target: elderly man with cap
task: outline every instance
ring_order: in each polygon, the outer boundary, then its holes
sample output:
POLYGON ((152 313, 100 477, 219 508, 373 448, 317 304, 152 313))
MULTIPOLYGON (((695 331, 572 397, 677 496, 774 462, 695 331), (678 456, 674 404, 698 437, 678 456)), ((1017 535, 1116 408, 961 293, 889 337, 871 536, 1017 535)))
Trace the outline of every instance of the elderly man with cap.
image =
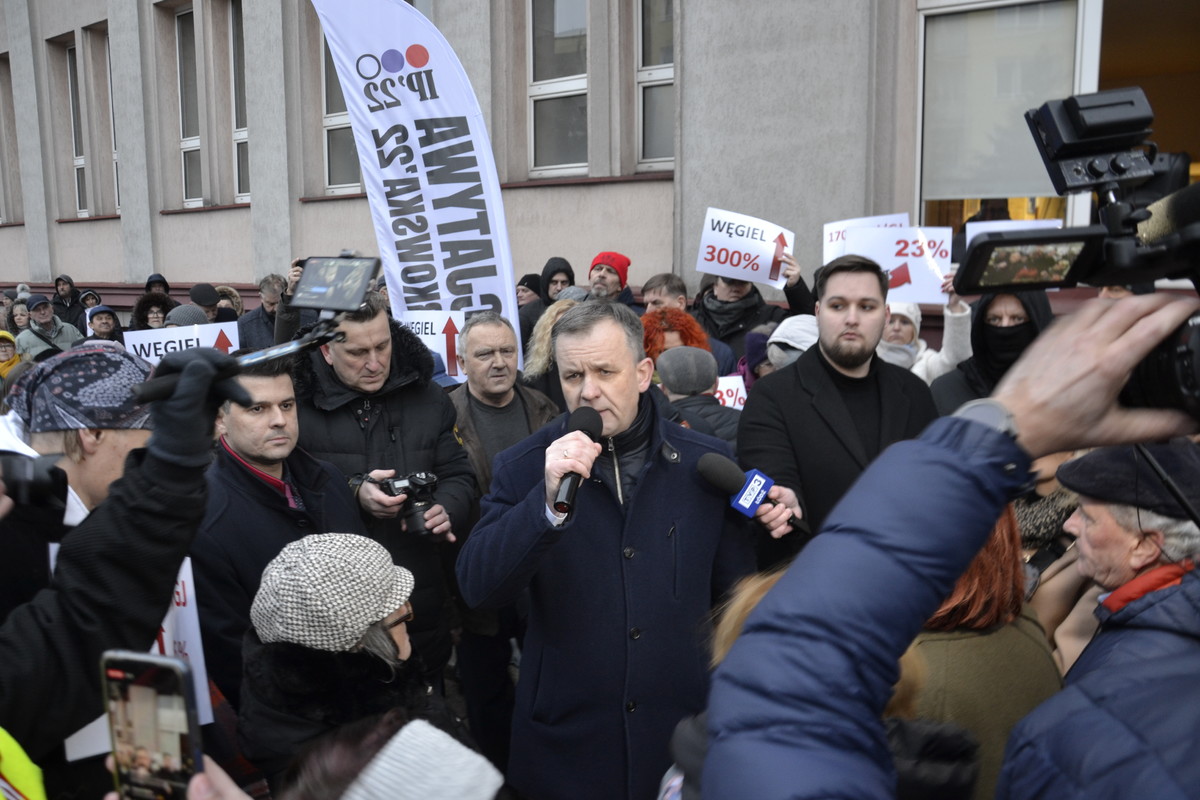
POLYGON ((628 285, 628 272, 632 261, 626 256, 618 252, 606 251, 600 253, 593 259, 588 276, 592 299, 624 303, 639 316, 645 312, 645 308, 634 303, 634 296, 628 285))
POLYGON ((1200 550, 1200 531, 1193 515, 1200 506, 1200 447, 1185 438, 1148 446, 1143 453, 1134 447, 1101 448, 1058 468, 1058 482, 1080 495, 1080 506, 1063 527, 1076 538, 1078 570, 1106 590, 1096 611, 1100 629, 1066 675, 1066 687, 1029 714, 1011 734, 997 798, 1131 797, 1192 798, 1200 781, 1200 762, 1195 755, 1200 684, 1200 574, 1193 569, 1200 550), (1160 464, 1164 477, 1148 462, 1147 454, 1160 464))
POLYGON ((736 442, 740 411, 722 404, 714 394, 717 386, 717 362, 712 354, 700 348, 692 347, 675 347, 663 352, 656 363, 661 389, 684 420, 690 422, 697 417, 709 426, 717 437, 729 443, 736 453, 736 442))
POLYGON ((189 291, 189 297, 192 303, 204 311, 209 322, 216 321, 220 295, 215 287, 208 283, 196 283, 189 291))
POLYGON ((116 342, 123 345, 123 332, 115 311, 107 305, 97 305, 88 309, 86 317, 88 326, 92 332, 86 340, 103 340, 116 342))
POLYGON ((244 647, 245 673, 239 717, 239 736, 244 754, 267 775, 272 785, 304 743, 342 726, 399 707, 411 718, 423 718, 458 736, 463 729, 440 698, 422 680, 406 624, 415 617, 410 599, 415 584, 412 572, 394 564, 387 548, 368 538, 352 534, 332 533, 310 536, 289 544, 267 565, 250 612, 253 628, 245 634, 244 647))
POLYGON ((146 651, 154 642, 171 601, 179 569, 203 512, 206 497, 202 469, 207 462, 216 408, 222 399, 245 400, 240 388, 216 376, 236 366, 231 358, 207 348, 171 354, 158 367, 157 374, 179 373, 179 385, 169 397, 146 406, 137 404, 129 390, 149 376, 149 365, 124 350, 105 343, 88 343, 36 366, 19 380, 9 397, 7 449, 25 455, 45 454, 54 464, 48 471, 48 496, 25 501, 0 523, 0 541, 4 542, 0 644, 0 724, 44 770, 49 796, 98 796, 112 780, 99 761, 66 766, 60 751, 63 739, 94 719, 103 705, 97 666, 101 652, 112 647, 146 651), (49 544, 62 540, 51 578, 49 544))
POLYGON ((539 299, 541 283, 541 276, 535 273, 530 273, 522 276, 516 285, 516 295, 518 308, 539 299))
POLYGON ((56 316, 53 305, 43 294, 31 294, 27 302, 30 315, 30 324, 28 329, 20 333, 17 338, 17 352, 27 360, 39 361, 67 350, 76 342, 84 338, 82 333, 72 324, 67 323, 56 316))

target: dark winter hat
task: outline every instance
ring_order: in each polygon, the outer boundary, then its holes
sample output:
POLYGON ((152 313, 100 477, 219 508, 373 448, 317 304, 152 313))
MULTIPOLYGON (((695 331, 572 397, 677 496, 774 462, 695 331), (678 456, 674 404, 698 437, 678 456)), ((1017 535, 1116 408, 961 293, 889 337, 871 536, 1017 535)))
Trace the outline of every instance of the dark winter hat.
POLYGON ((623 289, 627 284, 628 270, 631 263, 630 259, 626 256, 620 253, 611 251, 606 251, 598 254, 593 260, 589 272, 597 266, 602 265, 610 267, 616 271, 619 277, 620 285, 623 289))
POLYGON ((149 276, 145 285, 145 291, 150 293, 152 284, 159 283, 163 285, 165 292, 170 293, 170 287, 169 283, 163 275, 159 273, 154 273, 149 276))
POLYGON ((744 338, 744 356, 747 367, 752 371, 767 360, 767 344, 769 335, 751 331, 744 338))
POLYGON ((27 308, 31 311, 38 306, 44 303, 48 304, 50 302, 46 296, 41 294, 31 294, 26 300, 27 308))
POLYGON ((63 273, 65 274, 61 274, 55 278, 55 284, 57 285, 58 282, 64 282, 74 288, 74 282, 70 275, 63 273))
POLYGON ((374 540, 354 534, 329 533, 308 536, 287 545, 265 568, 250 614, 256 632, 263 643, 288 642, 323 651, 345 652, 359 642, 369 627, 396 611, 408 600, 415 584, 411 572, 394 564, 388 551, 374 540))
POLYGON ((209 320, 205 311, 197 305, 181 305, 167 312, 164 324, 168 326, 178 326, 183 327, 202 324, 208 324, 209 320))
POLYGON ((697 395, 711 391, 718 377, 718 364, 711 353, 700 348, 683 346, 671 348, 663 352, 657 360, 656 367, 662 384, 675 395, 697 395))
POLYGON ((131 390, 135 385, 148 379, 152 368, 146 361, 112 343, 88 342, 41 362, 17 381, 7 401, 31 433, 91 428, 100 429, 149 429, 150 425, 149 406, 135 402, 131 390))
POLYGON ((540 294, 541 288, 541 277, 537 274, 531 273, 523 276, 517 283, 517 287, 524 287, 535 293, 540 294))
POLYGON ((97 305, 87 310, 87 320, 89 325, 95 316, 101 313, 107 313, 112 315, 116 321, 117 317, 117 314, 112 308, 106 305, 97 305))
POLYGON ((220 299, 220 295, 212 284, 205 283, 197 283, 189 291, 189 297, 194 304, 201 306, 213 306, 217 305, 220 299))
MULTIPOLYGON (((1104 502, 1141 508, 1175 519, 1188 520, 1188 514, 1170 493, 1144 458, 1131 446, 1101 448, 1065 463, 1057 471, 1057 478, 1061 484, 1072 491, 1104 502)), ((1159 463, 1194 508, 1200 509, 1200 446, 1185 438, 1176 438, 1167 443, 1147 444, 1146 449, 1159 463)))

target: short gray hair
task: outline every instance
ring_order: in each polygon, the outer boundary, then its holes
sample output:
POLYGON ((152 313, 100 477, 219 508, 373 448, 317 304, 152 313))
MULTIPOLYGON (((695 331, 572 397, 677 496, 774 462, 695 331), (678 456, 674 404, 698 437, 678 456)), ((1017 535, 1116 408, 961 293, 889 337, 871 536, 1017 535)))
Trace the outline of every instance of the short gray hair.
POLYGON ((1110 504, 1107 508, 1117 524, 1129 531, 1138 532, 1148 530, 1159 530, 1163 536, 1162 555, 1169 561, 1176 562, 1200 553, 1200 531, 1195 522, 1165 516, 1149 510, 1127 505, 1110 504))
POLYGON ((627 306, 622 303, 595 300, 579 304, 566 312, 553 326, 551 337, 552 350, 556 355, 558 341, 561 336, 580 335, 587 334, 599 323, 605 320, 611 320, 621 327, 625 332, 627 343, 636 363, 645 358, 643 325, 637 315, 627 306))
POLYGON ((472 315, 467 318, 462 329, 459 333, 459 341, 460 349, 465 350, 465 344, 468 339, 468 334, 476 327, 483 325, 502 325, 506 327, 516 336, 515 329, 510 321, 495 311, 483 311, 472 315))
POLYGON ((364 652, 378 658, 394 670, 397 667, 404 663, 399 656, 398 648, 383 619, 369 626, 360 640, 351 648, 351 652, 364 652))

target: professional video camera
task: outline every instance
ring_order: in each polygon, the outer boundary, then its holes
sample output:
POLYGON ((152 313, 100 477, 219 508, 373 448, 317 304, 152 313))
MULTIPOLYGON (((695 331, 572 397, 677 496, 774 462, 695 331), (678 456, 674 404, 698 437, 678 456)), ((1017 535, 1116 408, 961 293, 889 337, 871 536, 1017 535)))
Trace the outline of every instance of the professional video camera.
MULTIPOLYGON (((311 257, 304 260, 302 276, 293 291, 290 306, 299 309, 313 309, 319 312, 317 323, 301 338, 238 357, 238 367, 285 357, 319 346, 339 337, 338 324, 344 313, 354 311, 363 305, 380 268, 380 259, 357 257, 346 250, 339 257, 311 257)), ((149 380, 134 387, 134 395, 142 402, 169 397, 180 377, 176 374, 149 380)), ((232 377, 235 373, 217 377, 232 377)))
MULTIPOLYGON (((1169 175, 1187 161, 1157 154, 1155 146, 1146 142, 1154 116, 1141 88, 1120 89, 1050 101, 1024 115, 1057 193, 1097 192, 1099 225, 1058 230, 989 232, 973 238, 954 279, 955 291, 964 295, 1043 288, 1070 287, 1080 283, 1097 286, 1149 283, 1161 278, 1189 278, 1200 292, 1200 183, 1164 195, 1152 187, 1167 178, 1186 183, 1186 173, 1169 175)), ((1180 408, 1200 420, 1200 315, 1189 319, 1138 366, 1120 398, 1128 406, 1180 408)))

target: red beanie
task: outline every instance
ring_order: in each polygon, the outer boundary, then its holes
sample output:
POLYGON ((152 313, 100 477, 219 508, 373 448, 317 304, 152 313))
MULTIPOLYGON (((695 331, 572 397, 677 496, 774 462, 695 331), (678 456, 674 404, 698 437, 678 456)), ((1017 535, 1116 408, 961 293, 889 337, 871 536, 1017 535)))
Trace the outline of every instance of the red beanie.
POLYGON ((589 270, 589 274, 598 265, 602 265, 610 267, 618 273, 621 288, 624 288, 627 284, 628 269, 631 263, 630 259, 626 256, 620 253, 611 251, 606 251, 598 254, 594 259, 589 270))

